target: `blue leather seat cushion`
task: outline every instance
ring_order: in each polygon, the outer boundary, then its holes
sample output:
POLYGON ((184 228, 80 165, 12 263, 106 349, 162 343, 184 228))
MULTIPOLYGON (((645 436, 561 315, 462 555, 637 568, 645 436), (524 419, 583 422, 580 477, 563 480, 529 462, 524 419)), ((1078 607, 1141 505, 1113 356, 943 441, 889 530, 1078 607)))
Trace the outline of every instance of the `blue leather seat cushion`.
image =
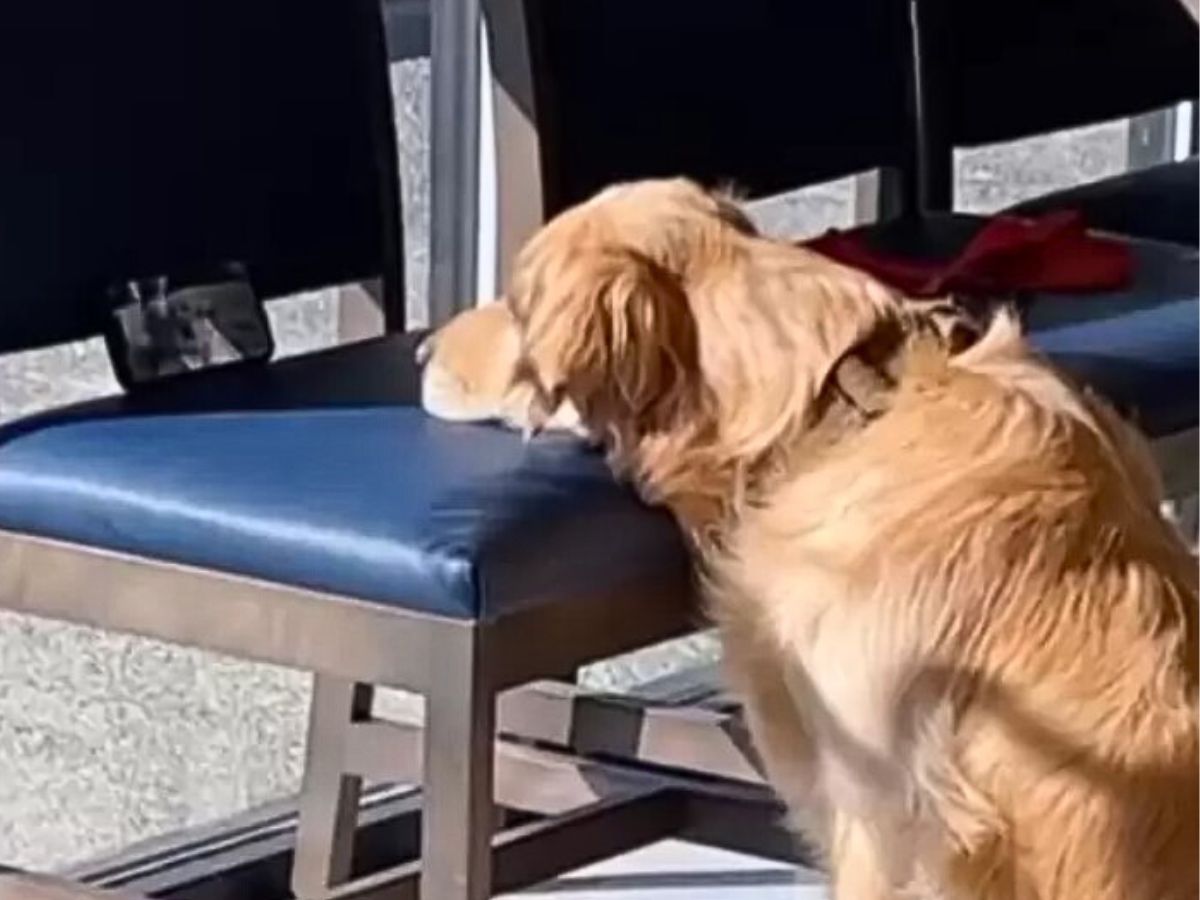
POLYGON ((1040 196, 1013 207, 1012 211, 1022 214, 1032 214, 1061 209, 1079 209, 1092 227, 1121 234, 1197 246, 1200 227, 1200 202, 1197 197, 1200 186, 1200 162, 1195 156, 1185 160, 1163 164, 1040 196))
MULTIPOLYGON (((562 602, 651 580, 686 578, 687 559, 677 531, 665 512, 648 510, 610 478, 602 458, 567 439, 548 438, 528 444, 498 427, 450 425, 427 418, 416 404, 417 374, 412 361, 413 336, 374 340, 243 372, 212 373, 135 397, 113 397, 21 420, 0 428, 0 528, 289 584, 445 616, 491 619, 541 603, 562 602)), ((1035 298, 1025 309, 1036 341, 1058 361, 1132 413, 1153 436, 1195 426, 1197 409, 1196 252, 1172 246, 1140 243, 1138 284, 1119 295, 1035 298)), ((973 224, 958 217, 926 228, 932 245, 963 239, 973 224)))
POLYGON ((112 398, 16 422, 0 430, 0 528, 295 585, 451 617, 492 618, 544 601, 565 601, 659 577, 684 577, 687 561, 675 527, 665 513, 647 510, 612 480, 601 457, 564 438, 548 437, 528 444, 500 428, 448 424, 430 419, 416 404, 417 379, 412 360, 412 336, 370 341, 282 362, 257 371, 208 375, 137 398, 112 398))
POLYGON ((1197 252, 1194 248, 1151 242, 1133 242, 1139 273, 1130 289, 1092 296, 1040 296, 1026 306, 1024 317, 1035 344, 1083 383, 1090 385, 1153 438, 1197 427, 1200 404, 1200 362, 1197 355, 1200 324, 1197 278, 1197 252))

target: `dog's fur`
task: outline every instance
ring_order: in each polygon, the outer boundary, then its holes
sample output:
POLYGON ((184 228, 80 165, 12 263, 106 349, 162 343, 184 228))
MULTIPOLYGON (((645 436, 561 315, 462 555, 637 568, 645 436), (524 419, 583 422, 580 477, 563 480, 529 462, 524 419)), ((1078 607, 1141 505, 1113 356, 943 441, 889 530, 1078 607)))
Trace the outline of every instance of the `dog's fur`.
POLYGON ((507 297, 521 334, 520 376, 533 389, 533 416, 546 418, 568 399, 644 496, 671 508, 693 538, 734 684, 740 691, 768 774, 804 829, 825 849, 837 900, 919 897, 1006 900, 1179 900, 1198 895, 1197 571, 1179 536, 1159 517, 1160 485, 1143 441, 1102 403, 1070 385, 1026 345, 1013 318, 1000 314, 972 348, 956 353, 909 303, 869 277, 805 251, 760 237, 732 203, 679 179, 617 186, 554 219, 522 250, 507 297), (831 376, 841 360, 888 332, 898 381, 882 414, 851 429, 824 429, 831 376))

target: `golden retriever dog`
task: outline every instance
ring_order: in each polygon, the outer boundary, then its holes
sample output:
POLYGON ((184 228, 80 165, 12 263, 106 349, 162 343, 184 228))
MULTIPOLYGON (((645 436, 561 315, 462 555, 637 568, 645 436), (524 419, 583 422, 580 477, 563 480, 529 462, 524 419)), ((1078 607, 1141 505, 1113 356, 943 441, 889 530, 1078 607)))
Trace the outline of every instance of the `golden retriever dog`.
POLYGON ((669 506, 690 536, 729 667, 769 777, 805 833, 824 850, 836 900, 1179 900, 1198 896, 1197 567, 1177 533, 1159 516, 1160 485, 1143 441, 1098 399, 1076 388, 1027 345, 1013 316, 999 313, 968 347, 949 339, 929 312, 860 273, 793 246, 760 237, 733 203, 680 179, 616 185, 549 222, 520 253, 506 298, 518 331, 517 380, 532 391, 528 414, 536 427, 569 401, 591 433, 603 437, 613 464, 650 501, 669 506))

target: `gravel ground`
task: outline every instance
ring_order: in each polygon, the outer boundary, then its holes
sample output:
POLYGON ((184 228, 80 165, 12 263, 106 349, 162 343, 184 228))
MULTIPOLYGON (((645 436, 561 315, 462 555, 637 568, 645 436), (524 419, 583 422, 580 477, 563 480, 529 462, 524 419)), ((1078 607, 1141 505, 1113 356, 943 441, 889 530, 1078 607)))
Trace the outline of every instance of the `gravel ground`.
MULTIPOLYGON (((59 867, 144 838, 222 817, 297 790, 309 678, 299 673, 129 637, 0 613, 0 862, 37 869, 59 867)), ((957 187, 962 207, 987 211, 1044 191, 1123 169, 1126 128, 1120 124, 961 154, 957 187)), ((116 389, 102 346, 94 341, 0 359, 0 419, 116 389)), ((401 149, 411 321, 423 321, 423 287, 427 271, 428 191, 426 137, 428 94, 427 64, 418 62, 397 66, 394 81, 401 149)), ((853 182, 844 180, 754 205, 764 228, 799 236, 852 221, 853 182)), ((297 353, 335 342, 337 296, 327 290, 279 302, 271 310, 282 353, 297 353)), ((586 677, 593 684, 615 689, 713 656, 712 639, 702 636, 590 668, 586 677)), ((380 704, 393 712, 411 709, 413 699, 391 693, 380 704)))

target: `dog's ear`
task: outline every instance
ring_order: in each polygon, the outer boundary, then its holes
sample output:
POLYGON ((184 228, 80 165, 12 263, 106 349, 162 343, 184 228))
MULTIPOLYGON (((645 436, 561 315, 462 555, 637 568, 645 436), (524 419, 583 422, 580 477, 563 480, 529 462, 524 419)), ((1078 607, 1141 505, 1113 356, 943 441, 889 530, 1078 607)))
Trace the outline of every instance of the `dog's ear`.
POLYGON ((639 431, 651 430, 664 424, 694 384, 698 355, 696 330, 686 295, 676 278, 648 258, 628 248, 596 245, 565 251, 555 243, 517 269, 509 301, 523 333, 525 359, 519 376, 535 383, 547 410, 566 396, 589 424, 605 429, 612 426, 639 431))
POLYGON ((644 256, 624 249, 610 253, 595 284, 598 302, 593 306, 596 316, 592 324, 605 348, 607 375, 625 414, 648 429, 658 427, 678 411, 680 403, 695 389, 698 369, 698 339, 687 297, 677 278, 644 256))
POLYGON ((519 257, 508 293, 509 305, 522 337, 522 358, 517 378, 535 385, 538 406, 547 413, 568 399, 594 434, 606 434, 618 445, 666 426, 698 392, 698 338, 688 298, 677 277, 648 256, 618 242, 583 233, 566 240, 535 239, 519 257))

